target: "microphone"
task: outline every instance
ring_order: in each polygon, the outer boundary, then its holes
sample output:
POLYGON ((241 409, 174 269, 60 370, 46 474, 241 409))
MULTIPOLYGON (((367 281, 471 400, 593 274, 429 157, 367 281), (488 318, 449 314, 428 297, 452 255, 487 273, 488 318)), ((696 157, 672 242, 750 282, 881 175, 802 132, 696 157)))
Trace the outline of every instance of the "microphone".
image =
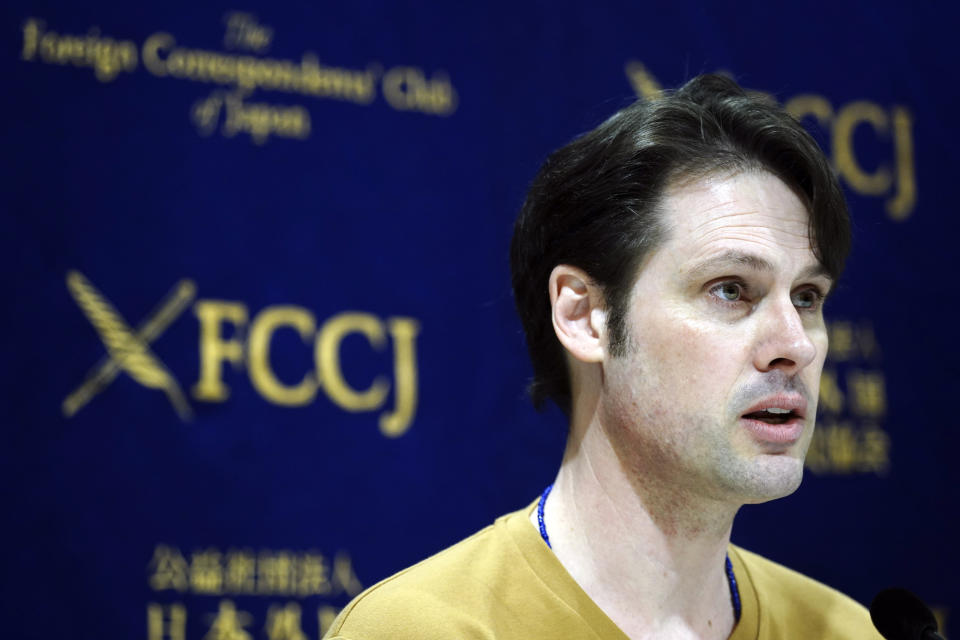
POLYGON ((935 618, 929 608, 916 596, 907 590, 900 588, 890 588, 881 591, 874 598, 870 607, 870 615, 875 626, 882 636, 888 640, 946 640, 938 632, 938 626, 935 618))

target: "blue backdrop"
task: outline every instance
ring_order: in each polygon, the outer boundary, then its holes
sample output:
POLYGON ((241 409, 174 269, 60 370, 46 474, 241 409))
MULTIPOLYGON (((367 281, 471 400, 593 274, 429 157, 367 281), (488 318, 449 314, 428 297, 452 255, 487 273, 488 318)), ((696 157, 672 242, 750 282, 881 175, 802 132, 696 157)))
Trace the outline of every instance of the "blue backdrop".
POLYGON ((31 638, 316 638, 353 593, 533 500, 559 465, 566 427, 558 410, 535 414, 523 394, 530 370, 510 294, 507 253, 512 221, 545 155, 627 103, 706 71, 728 71, 746 86, 775 95, 814 132, 841 175, 856 223, 855 246, 845 279, 827 309, 832 344, 821 391, 821 415, 803 488, 791 498, 741 511, 733 540, 838 588, 865 603, 883 586, 907 585, 936 608, 949 634, 958 606, 958 436, 950 402, 959 392, 955 268, 957 144, 956 7, 900 2, 822 2, 791 9, 686 0, 584 7, 574 3, 185 3, 144 5, 98 0, 90 3, 10 2, 2 11, 4 84, 2 262, 7 291, 4 315, 3 569, 0 584, 3 636, 31 638))

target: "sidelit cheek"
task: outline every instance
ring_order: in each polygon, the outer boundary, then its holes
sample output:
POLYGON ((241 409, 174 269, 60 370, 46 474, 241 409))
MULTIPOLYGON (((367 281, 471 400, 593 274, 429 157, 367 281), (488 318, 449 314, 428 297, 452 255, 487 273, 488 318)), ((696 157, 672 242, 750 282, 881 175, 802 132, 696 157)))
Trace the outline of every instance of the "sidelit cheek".
POLYGON ((666 335, 662 336, 663 355, 681 361, 686 368, 703 368, 709 366, 711 361, 718 358, 722 358, 726 341, 718 340, 715 332, 711 333, 699 327, 679 325, 675 330, 666 335))

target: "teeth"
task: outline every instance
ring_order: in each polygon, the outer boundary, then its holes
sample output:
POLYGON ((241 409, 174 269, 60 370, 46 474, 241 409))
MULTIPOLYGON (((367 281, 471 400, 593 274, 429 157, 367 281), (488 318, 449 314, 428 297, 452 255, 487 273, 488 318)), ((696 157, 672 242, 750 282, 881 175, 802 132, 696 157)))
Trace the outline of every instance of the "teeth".
POLYGON ((765 410, 766 411, 773 414, 788 414, 792 410, 780 408, 772 407, 765 410))

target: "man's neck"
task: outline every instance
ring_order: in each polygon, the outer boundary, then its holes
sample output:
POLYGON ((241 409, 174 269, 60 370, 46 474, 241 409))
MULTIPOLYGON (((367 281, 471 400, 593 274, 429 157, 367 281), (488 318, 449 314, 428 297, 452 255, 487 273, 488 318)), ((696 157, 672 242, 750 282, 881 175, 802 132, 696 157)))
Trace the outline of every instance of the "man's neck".
POLYGON ((571 442, 544 511, 544 521, 555 554, 574 579, 603 611, 631 638, 727 638, 735 623, 724 563, 736 506, 694 499, 663 483, 632 477, 624 471, 601 429, 587 429, 579 441, 571 442))

